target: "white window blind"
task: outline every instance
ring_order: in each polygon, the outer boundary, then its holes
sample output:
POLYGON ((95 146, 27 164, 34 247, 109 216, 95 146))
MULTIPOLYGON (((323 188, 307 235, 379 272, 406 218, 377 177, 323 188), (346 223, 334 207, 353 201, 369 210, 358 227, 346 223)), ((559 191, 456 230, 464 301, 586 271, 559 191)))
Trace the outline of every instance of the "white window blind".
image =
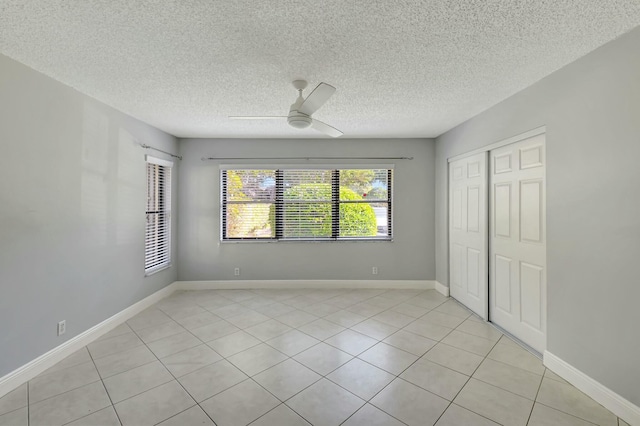
POLYGON ((276 196, 276 177, 275 170, 223 170, 222 175, 222 212, 221 216, 225 239, 270 239, 275 238, 275 226, 272 222, 276 196))
POLYGON ((334 171, 330 170, 283 170, 278 173, 282 176, 278 181, 278 190, 282 195, 278 201, 278 208, 276 212, 277 234, 281 239, 324 239, 331 238, 334 233, 334 223, 338 225, 335 217, 332 182, 334 171))
POLYGON ((222 240, 371 240, 375 239, 390 240, 392 236, 391 198, 391 187, 392 169, 223 169, 221 178, 222 240))
POLYGON ((147 195, 146 218, 145 251, 145 274, 148 275, 170 266, 171 260, 171 195, 170 191, 171 181, 171 167, 172 163, 162 160, 147 156, 147 195))

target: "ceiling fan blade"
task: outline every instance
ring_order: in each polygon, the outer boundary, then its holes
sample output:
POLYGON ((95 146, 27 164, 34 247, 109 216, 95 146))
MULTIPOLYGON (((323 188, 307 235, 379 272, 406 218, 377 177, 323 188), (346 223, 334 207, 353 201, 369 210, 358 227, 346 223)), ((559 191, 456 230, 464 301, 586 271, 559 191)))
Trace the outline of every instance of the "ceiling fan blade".
POLYGON ((343 135, 343 132, 325 123, 315 119, 313 119, 311 126, 314 129, 333 137, 338 137, 343 135))
POLYGON ((231 116, 227 117, 230 119, 247 120, 262 120, 281 119, 285 119, 288 117, 286 116, 231 116))
POLYGON ((309 95, 304 101, 298 109, 298 111, 308 115, 312 114, 316 111, 333 95, 337 88, 325 83, 320 83, 309 95))

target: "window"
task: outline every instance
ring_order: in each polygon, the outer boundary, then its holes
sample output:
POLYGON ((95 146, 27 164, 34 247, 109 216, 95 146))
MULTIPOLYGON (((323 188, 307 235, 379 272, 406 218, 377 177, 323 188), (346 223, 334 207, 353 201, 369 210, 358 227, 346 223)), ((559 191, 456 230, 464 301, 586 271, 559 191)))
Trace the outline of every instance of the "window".
POLYGON ((171 205, 170 193, 171 179, 171 167, 173 163, 147 156, 147 195, 146 218, 145 251, 145 274, 148 275, 170 266, 171 258, 171 217, 170 213, 171 205))
POLYGON ((223 168, 221 172, 221 197, 222 240, 390 240, 392 236, 391 198, 392 178, 392 168, 352 169, 277 169, 223 168))

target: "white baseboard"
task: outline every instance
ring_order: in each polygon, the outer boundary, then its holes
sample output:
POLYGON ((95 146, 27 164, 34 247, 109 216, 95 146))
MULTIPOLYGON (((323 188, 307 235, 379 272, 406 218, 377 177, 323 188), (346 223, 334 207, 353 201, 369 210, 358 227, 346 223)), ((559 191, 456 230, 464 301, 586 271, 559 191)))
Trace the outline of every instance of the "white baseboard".
POLYGON ((48 369, 74 352, 80 349, 124 322, 171 294, 175 291, 175 282, 158 291, 72 338, 19 368, 0 378, 0 398, 4 395, 48 369))
POLYGON ((450 296, 450 292, 449 287, 446 286, 442 284, 437 281, 434 281, 434 287, 436 291, 437 291, 446 297, 448 297, 450 296))
POLYGON ((613 413, 624 420, 631 425, 640 425, 640 408, 616 393, 558 357, 545 350, 543 357, 543 362, 545 366, 580 390, 613 413))
POLYGON ((372 289, 376 288, 395 289, 434 289, 434 281, 428 280, 228 280, 226 281, 179 281, 175 283, 177 290, 201 290, 224 289, 301 289, 305 288, 314 289, 372 289))

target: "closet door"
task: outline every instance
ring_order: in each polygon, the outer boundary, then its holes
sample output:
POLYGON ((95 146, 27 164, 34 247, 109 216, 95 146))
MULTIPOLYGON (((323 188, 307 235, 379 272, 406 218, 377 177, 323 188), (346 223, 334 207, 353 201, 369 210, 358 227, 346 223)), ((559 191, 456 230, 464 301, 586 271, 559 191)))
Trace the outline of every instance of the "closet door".
POLYGON ((490 299, 489 312, 490 320, 539 352, 543 352, 546 347, 546 233, 545 196, 545 139, 544 134, 490 151, 490 270, 489 289, 490 299))
POLYGON ((450 289, 450 295, 483 318, 487 320, 488 296, 488 250, 487 246, 488 226, 487 214, 488 210, 487 201, 487 153, 482 153, 451 162, 449 166, 449 189, 450 289))

